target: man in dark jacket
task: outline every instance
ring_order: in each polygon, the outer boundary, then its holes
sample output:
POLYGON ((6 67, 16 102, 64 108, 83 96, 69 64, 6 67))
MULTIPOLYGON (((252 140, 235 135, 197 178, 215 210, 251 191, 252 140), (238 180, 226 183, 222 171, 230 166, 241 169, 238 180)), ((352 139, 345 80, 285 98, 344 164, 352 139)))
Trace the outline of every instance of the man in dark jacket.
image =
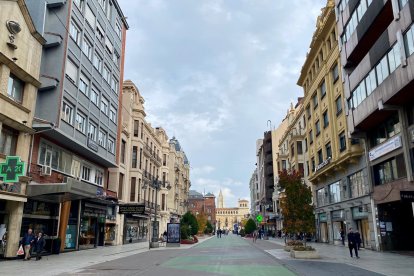
POLYGON ((35 238, 35 237, 33 234, 33 233, 32 229, 29 228, 27 232, 24 236, 22 240, 21 239, 21 244, 23 245, 25 253, 25 257, 24 260, 30 260, 31 256, 30 257, 30 252, 34 244, 35 238))
POLYGON ((40 260, 41 258, 41 253, 43 250, 45 245, 45 241, 42 232, 39 232, 37 238, 36 236, 35 244, 36 260, 40 260))
POLYGON ((362 243, 361 236, 358 230, 357 231, 356 229, 355 234, 357 245, 358 250, 360 250, 361 244, 362 243))
POLYGON ((353 257, 353 253, 352 251, 354 248, 356 258, 359 259, 358 253, 357 238, 356 234, 353 232, 352 228, 349 228, 349 231, 347 236, 348 238, 348 245, 350 253, 351 258, 353 257))

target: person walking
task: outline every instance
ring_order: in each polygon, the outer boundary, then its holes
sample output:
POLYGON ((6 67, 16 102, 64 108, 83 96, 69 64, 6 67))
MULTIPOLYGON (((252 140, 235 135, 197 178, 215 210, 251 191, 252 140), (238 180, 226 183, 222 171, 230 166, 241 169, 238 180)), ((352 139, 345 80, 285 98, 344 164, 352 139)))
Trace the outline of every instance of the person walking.
POLYGON ((36 256, 36 261, 40 260, 41 258, 41 254, 43 250, 45 245, 45 241, 42 232, 39 232, 38 235, 35 240, 35 245, 34 245, 36 256))
POLYGON ((253 235, 253 242, 255 243, 257 241, 257 237, 258 235, 257 230, 254 230, 253 235))
POLYGON ((342 243, 345 247, 345 234, 343 229, 340 230, 340 235, 342 242, 342 243))
POLYGON ((31 257, 30 252, 33 246, 35 241, 35 236, 33 235, 33 231, 30 227, 27 232, 24 236, 21 242, 22 246, 23 244, 25 254, 24 261, 29 260, 30 260, 31 257))
POLYGON ((352 228, 349 228, 349 232, 347 236, 348 238, 348 245, 350 253, 351 259, 353 256, 353 250, 355 251, 355 255, 358 260, 359 258, 358 254, 357 237, 355 233, 354 233, 352 228))
POLYGON ((358 250, 360 250, 362 241, 361 238, 361 236, 358 230, 355 231, 355 232, 357 247, 358 250))

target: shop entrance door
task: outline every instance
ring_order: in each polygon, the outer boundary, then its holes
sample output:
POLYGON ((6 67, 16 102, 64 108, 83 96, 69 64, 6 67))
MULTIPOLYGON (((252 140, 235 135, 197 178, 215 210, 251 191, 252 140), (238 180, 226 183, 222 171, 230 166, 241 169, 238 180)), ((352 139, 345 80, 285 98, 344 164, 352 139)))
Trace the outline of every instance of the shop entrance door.
POLYGON ((325 222, 321 222, 320 225, 320 241, 326 243, 330 242, 329 241, 328 236, 328 230, 327 223, 325 222))
POLYGON ((98 246, 104 246, 105 232, 105 228, 103 223, 99 223, 98 226, 98 246))
POLYGON ((357 220, 357 228, 360 233, 361 237, 361 247, 362 247, 366 248, 370 246, 370 232, 368 219, 363 219, 361 220, 357 220))

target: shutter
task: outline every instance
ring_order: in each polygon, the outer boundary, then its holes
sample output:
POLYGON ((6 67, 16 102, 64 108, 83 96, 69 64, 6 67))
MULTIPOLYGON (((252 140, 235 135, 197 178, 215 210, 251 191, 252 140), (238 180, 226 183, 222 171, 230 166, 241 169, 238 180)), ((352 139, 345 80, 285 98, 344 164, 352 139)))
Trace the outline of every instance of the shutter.
POLYGON ((87 21, 92 27, 94 30, 96 26, 96 19, 94 14, 88 5, 87 6, 85 12, 85 17, 87 21))
POLYGON ((67 58, 66 67, 66 74, 75 84, 77 81, 77 79, 78 69, 74 63, 68 59, 67 58))

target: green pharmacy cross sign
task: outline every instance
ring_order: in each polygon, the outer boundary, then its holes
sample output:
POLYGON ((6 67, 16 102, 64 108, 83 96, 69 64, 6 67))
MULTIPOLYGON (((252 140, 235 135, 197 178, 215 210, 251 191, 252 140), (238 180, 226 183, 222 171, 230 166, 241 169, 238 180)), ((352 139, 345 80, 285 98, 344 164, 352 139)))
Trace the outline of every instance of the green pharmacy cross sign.
POLYGON ((25 169, 25 163, 20 160, 20 157, 16 156, 7 156, 6 158, 6 162, 4 163, 0 163, 0 177, 3 177, 3 182, 8 183, 12 183, 19 182, 19 177, 24 175, 25 169))
POLYGON ((257 215, 256 219, 259 223, 262 222, 263 219, 262 215, 257 215))

